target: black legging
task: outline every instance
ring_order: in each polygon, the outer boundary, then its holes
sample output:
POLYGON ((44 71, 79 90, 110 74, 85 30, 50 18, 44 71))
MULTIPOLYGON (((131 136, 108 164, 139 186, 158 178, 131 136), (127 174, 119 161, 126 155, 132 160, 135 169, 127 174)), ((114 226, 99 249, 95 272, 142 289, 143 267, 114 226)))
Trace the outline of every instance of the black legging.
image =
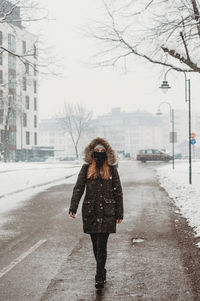
POLYGON ((105 267, 107 255, 107 242, 109 235, 109 233, 94 233, 90 234, 93 246, 93 250, 94 254, 97 264, 97 275, 102 275, 103 272, 105 267))

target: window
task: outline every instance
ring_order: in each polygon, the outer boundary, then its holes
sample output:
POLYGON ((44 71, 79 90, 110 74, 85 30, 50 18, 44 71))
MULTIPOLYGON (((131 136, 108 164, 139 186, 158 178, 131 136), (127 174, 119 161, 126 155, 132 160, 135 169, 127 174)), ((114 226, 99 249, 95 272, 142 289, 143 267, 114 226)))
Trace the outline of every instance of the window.
POLYGON ((3 65, 3 53, 0 53, 0 65, 3 65))
POLYGON ((35 79, 34 82, 34 93, 37 93, 37 83, 35 79))
POLYGON ((37 133, 35 131, 34 136, 34 145, 37 145, 37 133))
POLYGON ((37 48, 35 44, 33 46, 33 55, 36 60, 37 57, 37 48))
POLYGON ((0 70, 0 84, 3 84, 3 72, 4 71, 0 70))
POLYGON ((3 124, 4 118, 4 108, 3 110, 0 106, 0 124, 3 124))
POLYGON ((8 54, 8 68, 11 69, 16 70, 16 57, 14 55, 10 54, 8 54))
POLYGON ((30 106, 29 96, 26 96, 26 109, 29 110, 30 106))
MULTIPOLYGON (((15 89, 16 87, 16 70, 10 69, 8 69, 8 85, 9 89, 15 89)), ((12 94, 13 94, 13 92, 9 93, 12 94)))
POLYGON ((29 145, 30 143, 30 132, 26 132, 26 145, 29 145))
POLYGON ((34 98, 34 109, 36 112, 37 108, 37 100, 38 99, 34 98))
POLYGON ((0 32, 0 46, 4 45, 3 44, 3 34, 1 30, 0 32))
POLYGON ((3 96, 3 92, 4 91, 0 90, 0 124, 3 124, 4 110, 3 96))
POLYGON ((25 113, 23 113, 23 126, 26 127, 27 125, 27 114, 25 113))
POLYGON ((25 54, 26 52, 26 41, 22 41, 22 54, 25 54))
POLYGON ((26 74, 29 74, 29 63, 27 61, 25 64, 25 70, 26 74))
POLYGON ((160 154, 162 153, 158 150, 152 150, 153 154, 160 154))
POLYGON ((26 91, 27 89, 27 84, 26 77, 23 77, 23 90, 26 91))
POLYGON ((17 51, 16 50, 16 37, 14 35, 10 34, 8 34, 8 50, 12 51, 13 52, 17 51))
POLYGON ((14 105, 14 99, 15 101, 14 95, 9 95, 8 100, 8 104, 10 107, 14 105))
POLYGON ((34 126, 36 129, 37 125, 37 117, 38 116, 34 115, 34 126))
POLYGON ((37 74, 37 71, 36 64, 34 64, 34 76, 38 75, 37 74))

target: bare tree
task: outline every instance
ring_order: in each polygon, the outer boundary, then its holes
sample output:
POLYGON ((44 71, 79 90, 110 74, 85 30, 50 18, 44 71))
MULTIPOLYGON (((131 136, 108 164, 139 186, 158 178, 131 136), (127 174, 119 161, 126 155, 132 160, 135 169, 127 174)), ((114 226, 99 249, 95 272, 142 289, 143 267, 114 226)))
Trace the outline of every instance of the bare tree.
MULTIPOLYGON (((18 34, 18 29, 23 29, 33 23, 38 23, 44 21, 49 21, 47 9, 40 6, 39 1, 29 0, 0 0, 0 26, 5 24, 12 28, 13 33, 17 38, 18 34)), ((54 55, 51 47, 44 46, 40 33, 37 32, 37 37, 33 45, 26 48, 25 51, 17 52, 6 45, 2 45, 2 38, 0 35, 0 55, 6 53, 15 57, 23 64, 25 69, 27 65, 31 68, 38 74, 40 70, 40 75, 44 75, 45 77, 48 75, 59 75, 59 67, 54 55), (37 60, 35 63, 35 58, 37 60)))
POLYGON ((0 124, 3 124, 3 132, 2 139, 0 147, 0 152, 2 156, 3 154, 3 162, 7 162, 9 158, 9 151, 13 149, 15 146, 15 141, 13 141, 14 134, 16 130, 16 119, 19 115, 22 119, 23 117, 23 106, 21 101, 21 97, 20 97, 14 93, 16 92, 11 90, 13 89, 9 89, 10 93, 9 95, 8 92, 4 93, 5 89, 3 90, 4 89, 0 90, 1 94, 0 95, 0 124))
POLYGON ((98 40, 102 43, 102 50, 95 56, 97 60, 97 65, 104 66, 116 65, 120 60, 125 60, 132 55, 142 58, 154 64, 170 67, 177 71, 184 72, 195 72, 200 73, 200 5, 198 0, 102 0, 104 11, 104 17, 100 20, 95 20, 92 26, 89 30, 92 37, 98 40))
POLYGON ((59 123, 61 128, 64 132, 69 134, 70 137, 74 147, 77 160, 79 156, 78 147, 79 142, 83 135, 84 134, 88 132, 90 128, 90 123, 92 116, 92 112, 87 110, 83 105, 79 104, 77 104, 65 103, 62 112, 57 115, 57 119, 59 123))
MULTIPOLYGON (((40 21, 46 19, 48 15, 47 11, 39 6, 37 1, 29 0, 9 0, 11 1, 4 0, 0 0, 0 25, 6 24, 12 28, 13 33, 17 36, 17 28, 23 29, 26 24, 30 24, 32 22, 40 21)), ((33 64, 31 58, 35 58, 38 54, 38 42, 29 49, 27 49, 22 53, 18 53, 14 50, 8 47, 8 45, 3 45, 1 40, 0 49, 0 54, 3 54, 5 52, 15 57, 25 65, 28 64, 33 68, 36 68, 36 64, 33 64)), ((38 61, 37 65, 40 63, 38 61)))

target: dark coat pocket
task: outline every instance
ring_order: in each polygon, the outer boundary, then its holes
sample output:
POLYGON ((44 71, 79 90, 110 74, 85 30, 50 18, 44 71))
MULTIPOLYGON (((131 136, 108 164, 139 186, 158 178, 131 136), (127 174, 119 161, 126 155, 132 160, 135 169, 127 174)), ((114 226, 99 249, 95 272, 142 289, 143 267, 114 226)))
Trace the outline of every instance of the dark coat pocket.
POLYGON ((116 212, 116 201, 113 199, 104 199, 104 215, 107 216, 115 216, 116 212))
POLYGON ((84 200, 82 207, 82 213, 83 217, 88 217, 94 214, 94 202, 90 200, 84 200))

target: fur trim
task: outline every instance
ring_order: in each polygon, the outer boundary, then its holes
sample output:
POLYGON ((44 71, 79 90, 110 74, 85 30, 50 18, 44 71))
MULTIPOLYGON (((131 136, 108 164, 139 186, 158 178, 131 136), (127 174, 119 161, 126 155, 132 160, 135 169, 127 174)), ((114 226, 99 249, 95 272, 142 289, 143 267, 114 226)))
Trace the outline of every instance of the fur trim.
POLYGON ((101 144, 105 147, 106 151, 107 159, 107 161, 109 165, 113 165, 117 164, 117 160, 115 152, 111 147, 109 143, 104 139, 99 137, 93 139, 85 149, 84 152, 84 158, 85 162, 90 163, 92 163, 94 149, 96 145, 101 144))

